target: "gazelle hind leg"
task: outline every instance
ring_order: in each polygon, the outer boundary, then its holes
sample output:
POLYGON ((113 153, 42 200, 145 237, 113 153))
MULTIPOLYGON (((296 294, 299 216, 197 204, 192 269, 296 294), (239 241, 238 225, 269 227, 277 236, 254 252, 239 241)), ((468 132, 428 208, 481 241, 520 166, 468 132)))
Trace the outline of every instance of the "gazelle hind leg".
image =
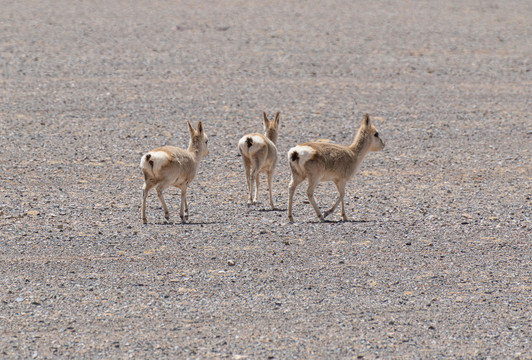
POLYGON ((254 203, 253 192, 255 191, 256 194, 256 190, 254 190, 255 177, 257 176, 257 175, 254 169, 253 171, 252 169, 250 177, 250 183, 249 181, 250 186, 250 190, 249 194, 248 205, 253 205, 254 203))
POLYGON ((259 171, 257 170, 255 170, 251 173, 256 175, 254 176, 255 180, 255 192, 253 201, 255 204, 258 200, 259 182, 259 171))
POLYGON ((243 157, 243 161, 245 169, 246 181, 248 189, 248 204, 252 204, 252 196, 253 188, 251 174, 251 164, 249 159, 245 157, 243 157))
POLYGON ((317 185, 317 184, 312 185, 314 186, 309 186, 307 190, 307 196, 309 200, 309 201, 314 209, 316 214, 321 221, 324 221, 324 218, 315 200, 314 195, 314 191, 317 185))
POLYGON ((141 210, 142 220, 145 225, 147 223, 146 212, 146 200, 149 192, 154 185, 150 184, 149 184, 146 182, 143 187, 142 207, 141 210))
POLYGON ((272 210, 274 210, 275 209, 272 196, 272 183, 273 171, 268 171, 267 175, 268 181, 268 186, 270 205, 272 210))
POLYGON ((263 165, 264 161, 260 156, 260 154, 254 154, 251 162, 252 164, 251 177, 251 181, 256 183, 255 184, 255 190, 254 194, 253 203, 257 202, 258 198, 259 184, 259 177, 261 169, 263 165))
POLYGON ((308 198, 316 213, 319 219, 323 221, 325 219, 324 218, 321 212, 318 207, 314 198, 314 192, 318 184, 318 180, 314 178, 309 177, 308 179, 309 185, 307 189, 307 194, 308 198))
POLYGON ((305 178, 296 174, 292 173, 291 180, 289 186, 289 191, 288 212, 288 217, 291 222, 295 221, 294 220, 292 214, 293 198, 295 191, 299 185, 305 178))
POLYGON ((165 217, 165 218, 168 222, 169 218, 169 212, 163 196, 163 192, 164 188, 163 186, 158 186, 156 189, 157 195, 162 205, 165 217))
POLYGON ((345 221, 344 199, 345 191, 345 185, 346 185, 345 181, 338 181, 340 182, 335 182, 339 195, 337 200, 333 206, 328 210, 324 212, 324 218, 325 218, 336 210, 337 206, 341 203, 342 207, 342 217, 345 221))

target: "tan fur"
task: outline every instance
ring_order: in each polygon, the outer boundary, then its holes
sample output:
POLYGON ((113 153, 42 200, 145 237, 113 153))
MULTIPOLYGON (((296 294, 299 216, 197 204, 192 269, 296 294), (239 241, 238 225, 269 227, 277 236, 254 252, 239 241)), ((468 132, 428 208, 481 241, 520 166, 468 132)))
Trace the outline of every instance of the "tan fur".
POLYGON ((259 173, 266 172, 268 180, 269 199, 271 208, 274 209, 274 205, 272 197, 272 178, 277 160, 277 151, 276 144, 278 135, 279 115, 278 111, 275 118, 272 122, 268 120, 266 113, 263 113, 264 117, 264 135, 256 133, 245 135, 241 138, 238 144, 238 148, 243 160, 248 188, 249 195, 248 204, 253 204, 257 201, 259 184, 259 173), (255 195, 252 197, 254 182, 255 184, 255 195))
POLYGON ((163 208, 166 220, 169 220, 169 212, 163 197, 163 190, 170 186, 178 187, 181 191, 181 197, 180 216, 183 223, 188 219, 189 214, 188 205, 186 199, 186 191, 188 186, 195 176, 201 159, 209 154, 207 146, 208 139, 204 132, 203 125, 199 122, 196 130, 188 123, 191 138, 187 150, 172 146, 167 146, 155 149, 149 152, 142 157, 140 165, 145 178, 145 182, 143 188, 142 211, 142 217, 143 223, 148 223, 145 212, 146 206, 146 199, 150 190, 155 187, 158 196, 163 208))
POLYGON ((301 144, 291 149, 288 153, 288 158, 292 174, 289 191, 288 218, 293 221, 292 211, 293 195, 298 185, 307 178, 308 180, 307 196, 318 217, 323 220, 341 204, 341 213, 343 220, 347 220, 344 207, 345 184, 354 176, 359 168, 364 157, 369 151, 378 151, 384 149, 384 143, 378 136, 376 128, 372 125, 368 114, 366 114, 352 144, 347 146, 318 141, 301 144), (319 182, 325 182, 333 180, 339 193, 338 199, 334 205, 322 215, 314 199, 314 191, 319 182))

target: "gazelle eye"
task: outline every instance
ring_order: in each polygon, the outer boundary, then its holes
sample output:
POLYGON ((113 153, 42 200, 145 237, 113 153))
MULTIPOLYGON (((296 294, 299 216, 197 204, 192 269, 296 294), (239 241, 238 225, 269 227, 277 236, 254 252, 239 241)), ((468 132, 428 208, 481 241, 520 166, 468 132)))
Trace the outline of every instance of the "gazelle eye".
POLYGON ((379 135, 379 133, 377 132, 373 135, 376 137, 380 136, 379 135))

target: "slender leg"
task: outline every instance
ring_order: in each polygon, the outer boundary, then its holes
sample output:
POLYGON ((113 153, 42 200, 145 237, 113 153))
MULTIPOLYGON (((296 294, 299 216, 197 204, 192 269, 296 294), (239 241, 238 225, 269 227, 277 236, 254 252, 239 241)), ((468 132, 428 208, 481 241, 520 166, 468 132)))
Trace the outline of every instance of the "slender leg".
POLYGON ((325 219, 324 218, 317 205, 314 198, 314 193, 316 186, 317 188, 318 183, 317 179, 311 178, 309 177, 308 182, 309 180, 309 185, 307 189, 307 194, 308 198, 316 213, 319 219, 323 221, 325 219))
POLYGON ((145 225, 147 223, 146 212, 146 201, 149 191, 151 188, 146 182, 143 187, 142 207, 142 220, 145 225))
POLYGON ((169 214, 168 209, 163 197, 163 192, 164 188, 162 186, 158 186, 156 189, 158 197, 162 205, 165 216, 165 218, 168 222, 169 218, 169 214))
MULTIPOLYGON (((345 181, 338 181, 340 182, 335 182, 335 184, 339 193, 338 199, 332 207, 324 213, 324 218, 325 218, 336 210, 337 206, 341 203, 342 205, 342 209, 344 209, 344 201, 343 203, 345 192, 345 181)), ((342 210, 342 216, 346 221, 345 216, 345 212, 346 211, 342 210)))
POLYGON ((295 191, 300 183, 305 179, 301 177, 292 173, 291 182, 290 180, 289 188, 289 192, 288 213, 288 217, 291 222, 295 221, 294 220, 292 214, 292 210, 293 198, 295 191))
POLYGON ((251 179, 252 191, 253 189, 253 183, 255 183, 255 190, 253 199, 250 204, 254 204, 257 200, 258 195, 259 179, 259 173, 258 169, 254 168, 253 168, 251 172, 251 179))
POLYGON ((249 159, 243 157, 244 166, 245 168, 246 180, 248 188, 248 195, 249 193, 248 200, 248 204, 252 204, 252 185, 251 181, 252 181, 250 173, 251 169, 251 165, 249 159))
POLYGON ((341 214, 343 221, 347 221, 348 219, 348 217, 346 216, 344 203, 345 191, 346 182, 343 182, 342 186, 338 188, 341 196, 341 214))
POLYGON ((341 214, 343 221, 348 221, 348 217, 346 216, 344 204, 344 198, 342 195, 341 208, 341 214))
POLYGON ((147 223, 146 212, 145 214, 146 206, 146 199, 148 194, 148 190, 146 188, 144 189, 143 190, 142 205, 141 214, 143 223, 145 224, 147 223))
POLYGON ((142 211, 142 219, 144 224, 148 223, 147 222, 146 213, 146 200, 150 190, 157 184, 151 181, 145 181, 143 188, 143 192, 142 211))
POLYGON ((185 196, 185 220, 189 221, 188 220, 189 216, 189 212, 187 199, 185 196))
POLYGON ((183 223, 187 222, 186 221, 184 214, 184 210, 186 202, 186 189, 185 187, 181 189, 181 199, 180 210, 180 214, 181 222, 183 223))
POLYGON ((273 170, 269 171, 268 171, 267 175, 268 179, 268 184, 269 196, 271 208, 273 210, 275 209, 272 196, 272 184, 273 170))

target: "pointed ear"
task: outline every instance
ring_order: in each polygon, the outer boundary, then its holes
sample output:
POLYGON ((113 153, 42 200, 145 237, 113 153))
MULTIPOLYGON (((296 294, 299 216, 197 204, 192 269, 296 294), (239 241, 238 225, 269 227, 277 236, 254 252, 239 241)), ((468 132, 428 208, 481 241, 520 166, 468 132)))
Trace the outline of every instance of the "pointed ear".
POLYGON ((276 123, 276 127, 279 123, 279 120, 280 112, 277 112, 275 117, 274 122, 276 123))
POLYGON ((364 116, 363 123, 362 121, 363 126, 368 127, 370 124, 370 119, 369 114, 366 113, 364 116))
POLYGON ((263 112, 264 121, 264 125, 265 129, 268 128, 269 122, 269 121, 265 112, 263 112))
POLYGON ((201 121, 199 121, 197 125, 197 130, 201 135, 204 131, 203 125, 201 121))
POLYGON ((187 121, 187 122, 189 129, 191 137, 194 136, 195 131, 190 122, 191 121, 187 121))

